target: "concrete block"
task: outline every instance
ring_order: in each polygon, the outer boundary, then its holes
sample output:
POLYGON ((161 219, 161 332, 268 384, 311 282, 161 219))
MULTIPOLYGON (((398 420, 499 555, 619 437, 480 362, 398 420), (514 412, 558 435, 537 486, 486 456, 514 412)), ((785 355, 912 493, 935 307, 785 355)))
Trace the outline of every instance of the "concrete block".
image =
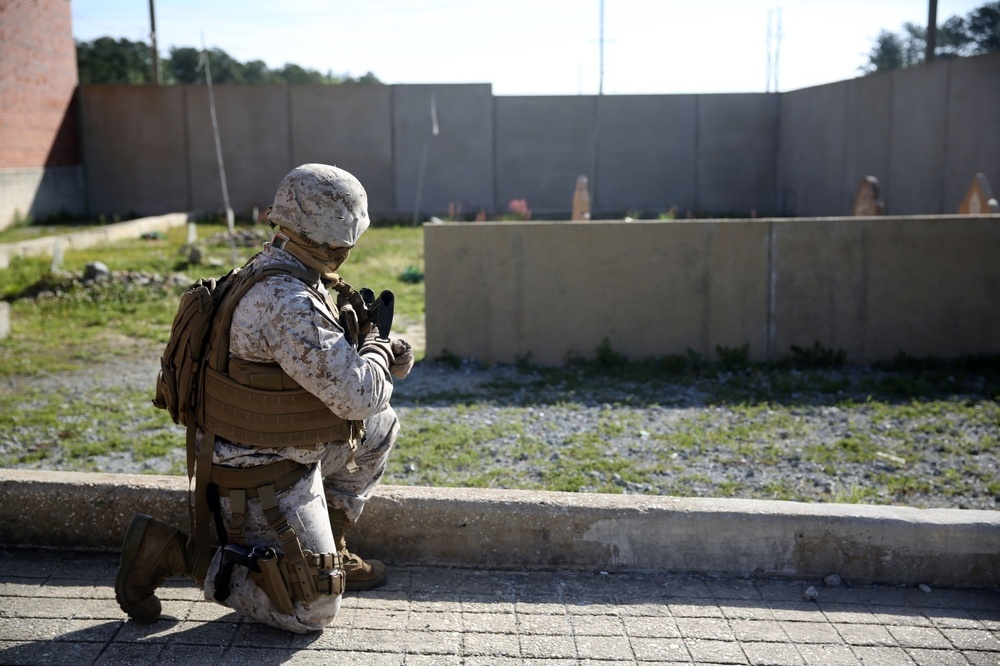
POLYGON ((866 319, 862 322, 865 332, 865 359, 889 358, 901 351, 911 355, 949 357, 973 354, 1000 354, 1000 229, 1000 216, 980 215, 942 218, 884 219, 866 225, 864 244, 866 254, 866 319))
POLYGON ((868 315, 866 271, 869 266, 865 245, 865 230, 876 221, 860 218, 770 221, 771 247, 769 285, 771 312, 768 347, 768 358, 772 360, 791 356, 791 346, 807 348, 818 342, 827 348, 844 350, 851 359, 866 359, 864 323, 868 315))
POLYGON ((425 226, 427 354, 432 359, 447 351, 489 362, 513 362, 525 357, 544 366, 562 364, 569 353, 591 358, 606 337, 614 350, 636 359, 686 353, 688 348, 714 359, 717 345, 734 348, 748 343, 753 357, 764 357, 766 329, 767 226, 750 222, 694 223, 635 222, 545 223, 492 223, 425 226))
POLYGON ((10 334, 11 330, 10 305, 8 302, 0 301, 0 340, 7 338, 10 334))

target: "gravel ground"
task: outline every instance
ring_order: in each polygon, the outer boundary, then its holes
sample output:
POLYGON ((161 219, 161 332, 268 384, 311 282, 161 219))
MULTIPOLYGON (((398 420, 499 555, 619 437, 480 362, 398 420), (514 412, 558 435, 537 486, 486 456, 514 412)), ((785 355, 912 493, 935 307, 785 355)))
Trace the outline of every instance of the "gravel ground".
MULTIPOLYGON (((529 480, 526 487, 544 487, 545 470, 557 470, 581 439, 599 433, 598 457, 636 469, 640 474, 619 474, 609 465, 586 472, 593 478, 579 490, 694 496, 721 496, 855 502, 980 509, 1000 509, 1000 415, 993 386, 975 377, 962 379, 959 396, 900 399, 899 404, 935 403, 932 408, 893 411, 891 417, 865 404, 866 391, 873 383, 893 378, 865 368, 849 368, 809 375, 808 380, 837 388, 787 393, 780 403, 726 398, 726 384, 763 388, 777 380, 773 374, 759 372, 751 378, 729 373, 695 381, 574 380, 572 372, 553 379, 544 373, 505 366, 486 368, 467 362, 456 368, 440 363, 420 363, 405 381, 397 382, 393 403, 405 429, 423 430, 438 424, 461 424, 480 431, 493 427, 494 434, 474 443, 481 468, 529 480), (848 449, 852 442, 865 442, 856 455, 825 460, 824 451, 848 449), (526 440, 534 444, 533 455, 518 454, 526 440), (910 453, 899 453, 900 436, 911 445, 910 453)), ((86 373, 68 373, 38 378, 0 378, 0 388, 16 391, 21 387, 90 392, 113 386, 142 390, 152 387, 157 368, 156 351, 136 358, 120 358, 86 373)), ((182 468, 183 451, 159 460, 136 461, 121 453, 98 460, 98 470, 121 473, 164 473, 182 468)), ((418 485, 432 482, 400 446, 385 482, 418 485)), ((23 467, 66 469, 58 457, 23 467)), ((0 433, 0 452, 14 440, 0 433)), ((462 486, 462 474, 455 474, 449 482, 462 486)))

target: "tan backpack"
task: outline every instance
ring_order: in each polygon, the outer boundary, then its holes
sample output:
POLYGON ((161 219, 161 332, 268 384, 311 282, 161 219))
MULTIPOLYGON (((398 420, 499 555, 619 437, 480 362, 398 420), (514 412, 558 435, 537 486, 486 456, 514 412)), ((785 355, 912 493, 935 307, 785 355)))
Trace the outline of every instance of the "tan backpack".
POLYGON ((308 284, 315 283, 315 275, 298 267, 285 264, 272 265, 256 271, 247 268, 248 262, 242 268, 238 268, 219 278, 201 278, 189 286, 181 295, 176 315, 172 324, 170 337, 161 356, 161 367, 157 378, 154 405, 169 412, 174 422, 193 427, 198 405, 200 380, 207 358, 214 325, 229 328, 234 310, 242 297, 256 282, 269 276, 284 274, 293 276, 308 284))

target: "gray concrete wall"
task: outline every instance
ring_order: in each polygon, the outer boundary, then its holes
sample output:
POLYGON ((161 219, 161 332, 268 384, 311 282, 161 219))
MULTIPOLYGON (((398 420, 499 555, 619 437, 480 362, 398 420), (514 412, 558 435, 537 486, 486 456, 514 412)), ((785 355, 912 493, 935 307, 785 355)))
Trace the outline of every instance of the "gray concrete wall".
POLYGON ((594 151, 594 125, 597 112, 595 97, 497 97, 494 102, 496 133, 495 153, 496 175, 496 206, 503 213, 512 199, 525 199, 532 210, 541 215, 570 210, 576 180, 579 175, 590 176, 594 151))
MULTIPOLYGON (((291 166, 310 161, 334 162, 355 172, 368 187, 375 216, 409 219, 417 206, 422 216, 444 216, 453 201, 469 216, 482 208, 491 216, 505 212, 511 199, 525 199, 537 217, 568 216, 577 175, 592 177, 592 210, 622 216, 631 211, 652 219, 672 206, 701 215, 814 216, 849 215, 859 182, 868 174, 879 178, 889 214, 953 214, 977 172, 984 172, 1000 190, 1000 85, 1000 52, 984 56, 947 61, 781 94, 637 96, 493 97, 489 85, 318 86, 216 86, 215 91, 232 207, 239 213, 268 203, 278 182, 291 166), (432 136, 431 100, 435 103, 440 134, 432 136)), ((143 214, 223 207, 205 87, 84 86, 80 95, 89 209, 92 213, 143 214)))
POLYGON ((191 180, 211 177, 207 172, 192 174, 189 169, 187 114, 185 101, 187 86, 139 86, 89 85, 82 87, 80 97, 80 118, 89 212, 93 214, 156 215, 192 209, 191 180))
POLYGON ((493 102, 491 86, 482 84, 464 85, 410 85, 392 86, 392 130, 396 209, 411 213, 418 208, 425 215, 444 215, 450 202, 463 203, 466 210, 493 209, 494 155, 494 135, 493 102), (432 104, 436 111, 438 135, 432 133, 432 104))
MULTIPOLYGON (((681 211, 698 209, 698 169, 692 167, 699 163, 699 95, 647 96, 606 96, 601 101, 601 118, 599 132, 598 168, 592 204, 601 209, 613 209, 622 214, 642 212, 642 217, 653 218, 675 206, 681 211)), ((551 203, 556 210, 564 210, 571 197, 573 180, 563 177, 555 192, 561 196, 551 203)))
POLYGON ((956 212, 968 190, 976 172, 983 172, 989 179, 995 196, 1000 196, 1000 83, 1000 52, 985 56, 967 59, 959 63, 950 61, 948 95, 949 118, 944 163, 944 213, 956 212))
POLYGON ((50 217, 65 214, 76 216, 86 212, 84 174, 82 166, 67 166, 63 167, 0 168, 0 230, 7 228, 19 220, 29 218, 34 221, 43 221, 50 217))
POLYGON ((773 214, 779 105, 777 95, 757 94, 703 95, 698 97, 697 154, 697 194, 696 211, 700 214, 726 215, 733 214, 739 217, 749 217, 752 210, 766 215, 773 214))
POLYGON ((898 353, 949 357, 1000 351, 1000 216, 956 216, 731 221, 447 224, 425 226, 425 297, 427 356, 433 359, 447 352, 487 362, 514 362, 526 358, 543 365, 559 365, 570 355, 591 356, 606 337, 614 349, 634 359, 694 352, 715 360, 717 347, 738 348, 748 344, 751 360, 771 360, 792 356, 791 346, 843 349, 852 362, 886 359, 898 353))
POLYGON ((291 152, 287 163, 281 164, 282 172, 276 175, 275 185, 293 166, 315 162, 339 165, 350 170, 365 185, 372 215, 392 215, 395 210, 395 180, 393 158, 393 122, 392 87, 386 86, 289 86, 288 92, 291 115, 291 152))
POLYGON ((969 58, 937 61, 921 66, 781 94, 777 184, 791 203, 788 212, 804 216, 849 215, 859 182, 868 174, 879 178, 887 215, 955 214, 976 173, 983 172, 994 185, 1000 180, 1000 90, 1000 52, 969 58))
MULTIPOLYGON (((254 205, 265 206, 272 204, 275 187, 292 167, 289 153, 291 125, 287 86, 230 85, 213 87, 230 206, 239 214, 246 214, 254 205)), ((225 210, 208 92, 205 86, 184 86, 186 137, 186 154, 189 174, 190 204, 186 210, 225 210)))

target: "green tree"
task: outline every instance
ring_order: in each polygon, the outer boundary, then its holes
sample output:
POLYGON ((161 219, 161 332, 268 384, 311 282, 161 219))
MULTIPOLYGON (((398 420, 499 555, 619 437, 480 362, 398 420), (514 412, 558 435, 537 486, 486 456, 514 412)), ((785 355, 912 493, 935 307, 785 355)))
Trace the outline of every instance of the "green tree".
MULTIPOLYGON (((79 81, 83 83, 152 84, 151 50, 146 43, 102 37, 90 42, 77 42, 79 81)), ((330 71, 325 74, 290 63, 279 69, 271 71, 262 60, 253 60, 243 64, 221 49, 213 48, 207 54, 213 83, 226 84, 252 84, 277 83, 302 84, 381 83, 370 71, 356 80, 349 76, 339 76, 330 71)), ((189 47, 172 47, 168 57, 160 60, 161 82, 168 84, 202 84, 206 82, 204 59, 206 55, 202 50, 189 47)))
MULTIPOLYGON (((977 55, 1000 49, 1000 2, 990 2, 972 11, 965 18, 953 16, 937 27, 935 46, 935 57, 945 58, 977 55)), ((903 24, 902 34, 892 33, 884 30, 880 32, 868 56, 868 61, 861 69, 866 73, 885 71, 912 66, 924 62, 926 47, 926 27, 908 22, 903 24)))
POLYGON ((201 51, 190 47, 173 47, 170 51, 170 55, 167 61, 167 67, 171 82, 186 84, 204 83, 204 77, 200 69, 201 51))
POLYGON ((152 83, 152 74, 151 51, 148 45, 142 42, 133 42, 124 38, 117 40, 110 37, 101 37, 91 41, 77 41, 76 45, 79 82, 83 84, 97 83, 142 84, 152 83))
POLYGON ((970 13, 967 22, 968 35, 970 39, 976 46, 975 53, 984 53, 1000 49, 1000 1, 986 4, 970 13))
POLYGON ((883 30, 876 39, 876 43, 868 57, 869 61, 864 68, 865 73, 870 73, 893 70, 904 67, 904 46, 900 37, 893 33, 883 30))

